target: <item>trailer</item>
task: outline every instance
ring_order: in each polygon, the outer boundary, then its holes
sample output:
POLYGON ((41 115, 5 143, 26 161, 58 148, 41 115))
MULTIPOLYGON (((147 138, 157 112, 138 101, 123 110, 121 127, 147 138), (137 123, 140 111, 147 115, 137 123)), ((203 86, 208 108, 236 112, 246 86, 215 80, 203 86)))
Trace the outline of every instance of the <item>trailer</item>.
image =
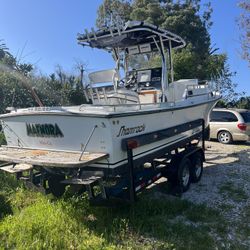
POLYGON ((70 186, 78 191, 87 191, 89 198, 92 204, 106 204, 112 200, 125 201, 132 203, 136 201, 137 194, 164 176, 171 183, 175 185, 181 193, 187 191, 191 182, 195 183, 200 180, 203 172, 203 163, 205 159, 204 151, 205 147, 205 123, 203 119, 199 119, 177 127, 173 127, 141 135, 132 136, 122 140, 121 150, 127 151, 127 160, 125 164, 118 169, 101 169, 90 167, 90 165, 103 159, 108 159, 108 153, 86 152, 72 152, 28 149, 24 148, 14 148, 3 146, 0 149, 0 169, 8 173, 16 175, 16 179, 24 181, 27 186, 46 194, 51 193, 59 198, 64 193, 67 186, 70 186), (175 134, 182 133, 189 129, 197 129, 197 132, 187 138, 165 145, 141 158, 134 156, 134 150, 139 147, 165 139, 175 134))

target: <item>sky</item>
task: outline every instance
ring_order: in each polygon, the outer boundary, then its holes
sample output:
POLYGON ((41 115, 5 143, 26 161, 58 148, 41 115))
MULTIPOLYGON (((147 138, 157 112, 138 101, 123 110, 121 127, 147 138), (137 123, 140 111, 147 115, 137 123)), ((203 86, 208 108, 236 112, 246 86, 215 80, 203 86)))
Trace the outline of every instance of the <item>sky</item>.
MULTIPOLYGON (((11 53, 23 62, 29 62, 35 64, 39 72, 49 75, 54 72, 55 66, 59 64, 68 72, 72 72, 74 69, 75 62, 80 61, 86 63, 89 71, 112 68, 114 65, 110 55, 103 51, 89 48, 84 48, 77 44, 76 38, 78 33, 83 33, 85 28, 89 29, 95 27, 95 23, 98 7, 102 2, 102 0, 76 0, 72 1, 66 0, 0 0, 1 11, 0 20, 0 39, 4 40, 11 53)), ((247 95, 250 95, 250 70, 246 61, 242 60, 240 54, 239 31, 236 20, 240 15, 241 11, 237 6, 238 0, 211 0, 213 11, 212 17, 213 25, 210 31, 211 37, 211 43, 214 48, 219 48, 218 52, 227 54, 231 71, 237 71, 237 75, 232 80, 238 84, 237 91, 245 91, 247 95)))

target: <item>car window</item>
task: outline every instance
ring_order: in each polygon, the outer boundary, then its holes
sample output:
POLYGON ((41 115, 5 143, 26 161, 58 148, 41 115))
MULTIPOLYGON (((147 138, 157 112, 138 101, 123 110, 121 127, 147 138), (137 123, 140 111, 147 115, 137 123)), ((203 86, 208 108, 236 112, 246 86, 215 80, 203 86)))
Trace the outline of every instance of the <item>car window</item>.
POLYGON ((250 123, 250 112, 242 112, 240 113, 244 120, 245 121, 243 122, 250 123))
POLYGON ((237 118, 233 113, 225 111, 212 111, 210 117, 210 121, 215 122, 237 122, 238 120, 237 118))

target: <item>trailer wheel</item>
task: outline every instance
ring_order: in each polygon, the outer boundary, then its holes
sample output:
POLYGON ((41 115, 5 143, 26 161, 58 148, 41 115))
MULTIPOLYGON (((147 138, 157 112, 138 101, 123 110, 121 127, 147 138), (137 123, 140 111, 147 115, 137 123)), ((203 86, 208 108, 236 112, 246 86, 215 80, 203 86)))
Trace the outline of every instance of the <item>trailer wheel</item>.
POLYGON ((186 192, 189 188, 191 180, 190 170, 191 168, 191 161, 187 158, 183 158, 178 167, 178 173, 177 178, 178 186, 181 188, 182 192, 186 192))
POLYGON ((51 192, 55 197, 60 197, 64 194, 65 190, 65 185, 61 183, 65 178, 65 176, 63 175, 51 175, 48 179, 48 183, 49 189, 51 192))
POLYGON ((191 161, 192 164, 190 170, 191 180, 194 184, 195 183, 199 182, 202 176, 203 170, 203 157, 201 153, 199 152, 198 152, 194 154, 191 161))

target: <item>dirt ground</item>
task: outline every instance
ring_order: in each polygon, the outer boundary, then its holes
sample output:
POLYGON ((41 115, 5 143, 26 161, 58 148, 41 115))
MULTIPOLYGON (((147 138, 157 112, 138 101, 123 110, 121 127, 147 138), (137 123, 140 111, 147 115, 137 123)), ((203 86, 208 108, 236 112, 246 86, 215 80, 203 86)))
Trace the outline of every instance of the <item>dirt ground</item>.
MULTIPOLYGON (((246 249, 250 249, 250 143, 223 145, 217 142, 210 142, 206 142, 206 162, 204 165, 204 169, 202 178, 200 182, 192 185, 188 191, 182 195, 182 199, 188 200, 196 204, 205 204, 212 208, 218 209, 223 215, 229 223, 230 226, 229 233, 227 233, 227 241, 219 242, 226 248, 230 248, 230 242, 238 242, 242 246, 246 247, 246 249)), ((218 236, 217 241, 223 241, 218 236)), ((218 235, 212 235, 216 238, 218 235)))

